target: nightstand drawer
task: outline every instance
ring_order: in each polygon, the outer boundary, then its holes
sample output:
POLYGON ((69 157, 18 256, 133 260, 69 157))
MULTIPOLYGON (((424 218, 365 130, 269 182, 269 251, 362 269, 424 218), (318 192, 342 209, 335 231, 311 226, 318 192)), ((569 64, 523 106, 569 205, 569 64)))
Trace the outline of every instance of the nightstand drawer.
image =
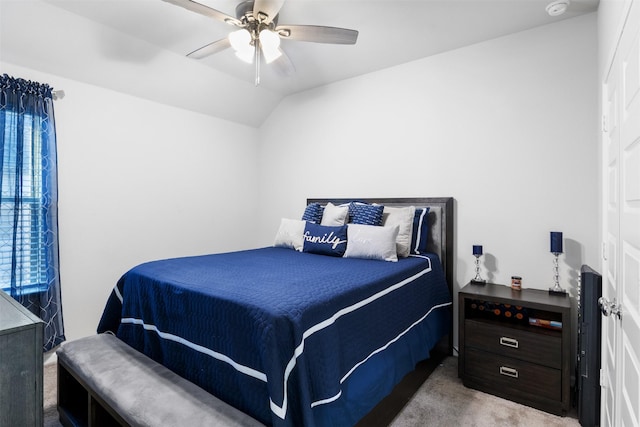
POLYGON ((465 345, 509 357, 531 362, 549 367, 560 369, 562 360, 562 342, 559 334, 554 335, 529 331, 522 329, 512 328, 495 323, 489 323, 468 319, 465 322, 465 345))
POLYGON ((465 363, 465 373, 491 389, 498 391, 502 394, 517 396, 538 396, 542 398, 560 401, 562 397, 562 374, 561 370, 546 367, 532 363, 470 348, 468 348, 465 363))

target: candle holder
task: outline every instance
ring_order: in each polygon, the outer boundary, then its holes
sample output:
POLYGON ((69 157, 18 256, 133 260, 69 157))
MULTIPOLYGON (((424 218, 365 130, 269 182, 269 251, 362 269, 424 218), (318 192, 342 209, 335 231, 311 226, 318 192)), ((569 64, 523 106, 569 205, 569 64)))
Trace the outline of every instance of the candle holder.
POLYGON ((565 295, 567 294, 566 290, 562 288, 559 284, 559 271, 558 258, 561 253, 563 253, 563 243, 562 232, 550 232, 550 240, 551 252, 554 256, 553 276, 554 280, 554 286, 548 289, 550 294, 565 295))
POLYGON ((475 257, 475 277, 471 280, 471 284, 479 285, 483 285, 487 282, 480 276, 480 270, 479 259, 481 255, 482 257, 483 251, 481 245, 473 245, 473 254, 475 257))
POLYGON ((549 289, 549 293, 554 294, 559 294, 566 295, 566 290, 562 288, 559 284, 559 269, 558 258, 561 252, 553 252, 554 258, 553 274, 554 282, 554 286, 549 289))

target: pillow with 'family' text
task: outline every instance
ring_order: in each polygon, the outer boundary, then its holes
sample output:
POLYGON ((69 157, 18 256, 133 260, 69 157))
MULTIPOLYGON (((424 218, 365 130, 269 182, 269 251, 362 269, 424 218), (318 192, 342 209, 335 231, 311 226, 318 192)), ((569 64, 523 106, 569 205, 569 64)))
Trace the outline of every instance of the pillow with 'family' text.
POLYGON ((347 245, 347 225, 337 226, 325 226, 313 223, 307 222, 305 226, 303 237, 303 252, 340 257, 344 255, 347 245))

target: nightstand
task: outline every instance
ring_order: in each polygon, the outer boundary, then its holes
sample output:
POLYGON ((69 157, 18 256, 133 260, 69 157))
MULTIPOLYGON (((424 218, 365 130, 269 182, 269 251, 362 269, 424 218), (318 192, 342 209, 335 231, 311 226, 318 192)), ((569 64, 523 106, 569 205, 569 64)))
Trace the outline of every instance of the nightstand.
POLYGON ((530 289, 514 290, 507 286, 488 283, 484 285, 467 285, 458 293, 459 313, 459 375, 465 386, 472 388, 558 415, 564 415, 570 408, 571 324, 571 301, 567 295, 550 295, 548 291, 530 289))

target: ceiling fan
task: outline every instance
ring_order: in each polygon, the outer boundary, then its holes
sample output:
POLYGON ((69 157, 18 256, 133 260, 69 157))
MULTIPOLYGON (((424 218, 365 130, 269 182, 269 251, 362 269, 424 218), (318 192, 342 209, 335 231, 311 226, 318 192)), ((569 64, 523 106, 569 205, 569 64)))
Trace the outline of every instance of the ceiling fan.
POLYGON ((246 62, 255 64, 255 85, 259 85, 261 56, 263 56, 267 64, 273 63, 282 74, 288 75, 294 72, 294 68, 292 62, 280 47, 280 39, 320 43, 341 44, 356 44, 359 31, 348 29, 324 26, 308 25, 278 25, 278 16, 285 0, 249 0, 241 2, 236 8, 236 18, 202 4, 191 0, 163 0, 191 11, 228 24, 238 28, 226 37, 203 46, 187 54, 188 57, 199 59, 215 54, 230 47, 234 49, 236 56, 246 62))

